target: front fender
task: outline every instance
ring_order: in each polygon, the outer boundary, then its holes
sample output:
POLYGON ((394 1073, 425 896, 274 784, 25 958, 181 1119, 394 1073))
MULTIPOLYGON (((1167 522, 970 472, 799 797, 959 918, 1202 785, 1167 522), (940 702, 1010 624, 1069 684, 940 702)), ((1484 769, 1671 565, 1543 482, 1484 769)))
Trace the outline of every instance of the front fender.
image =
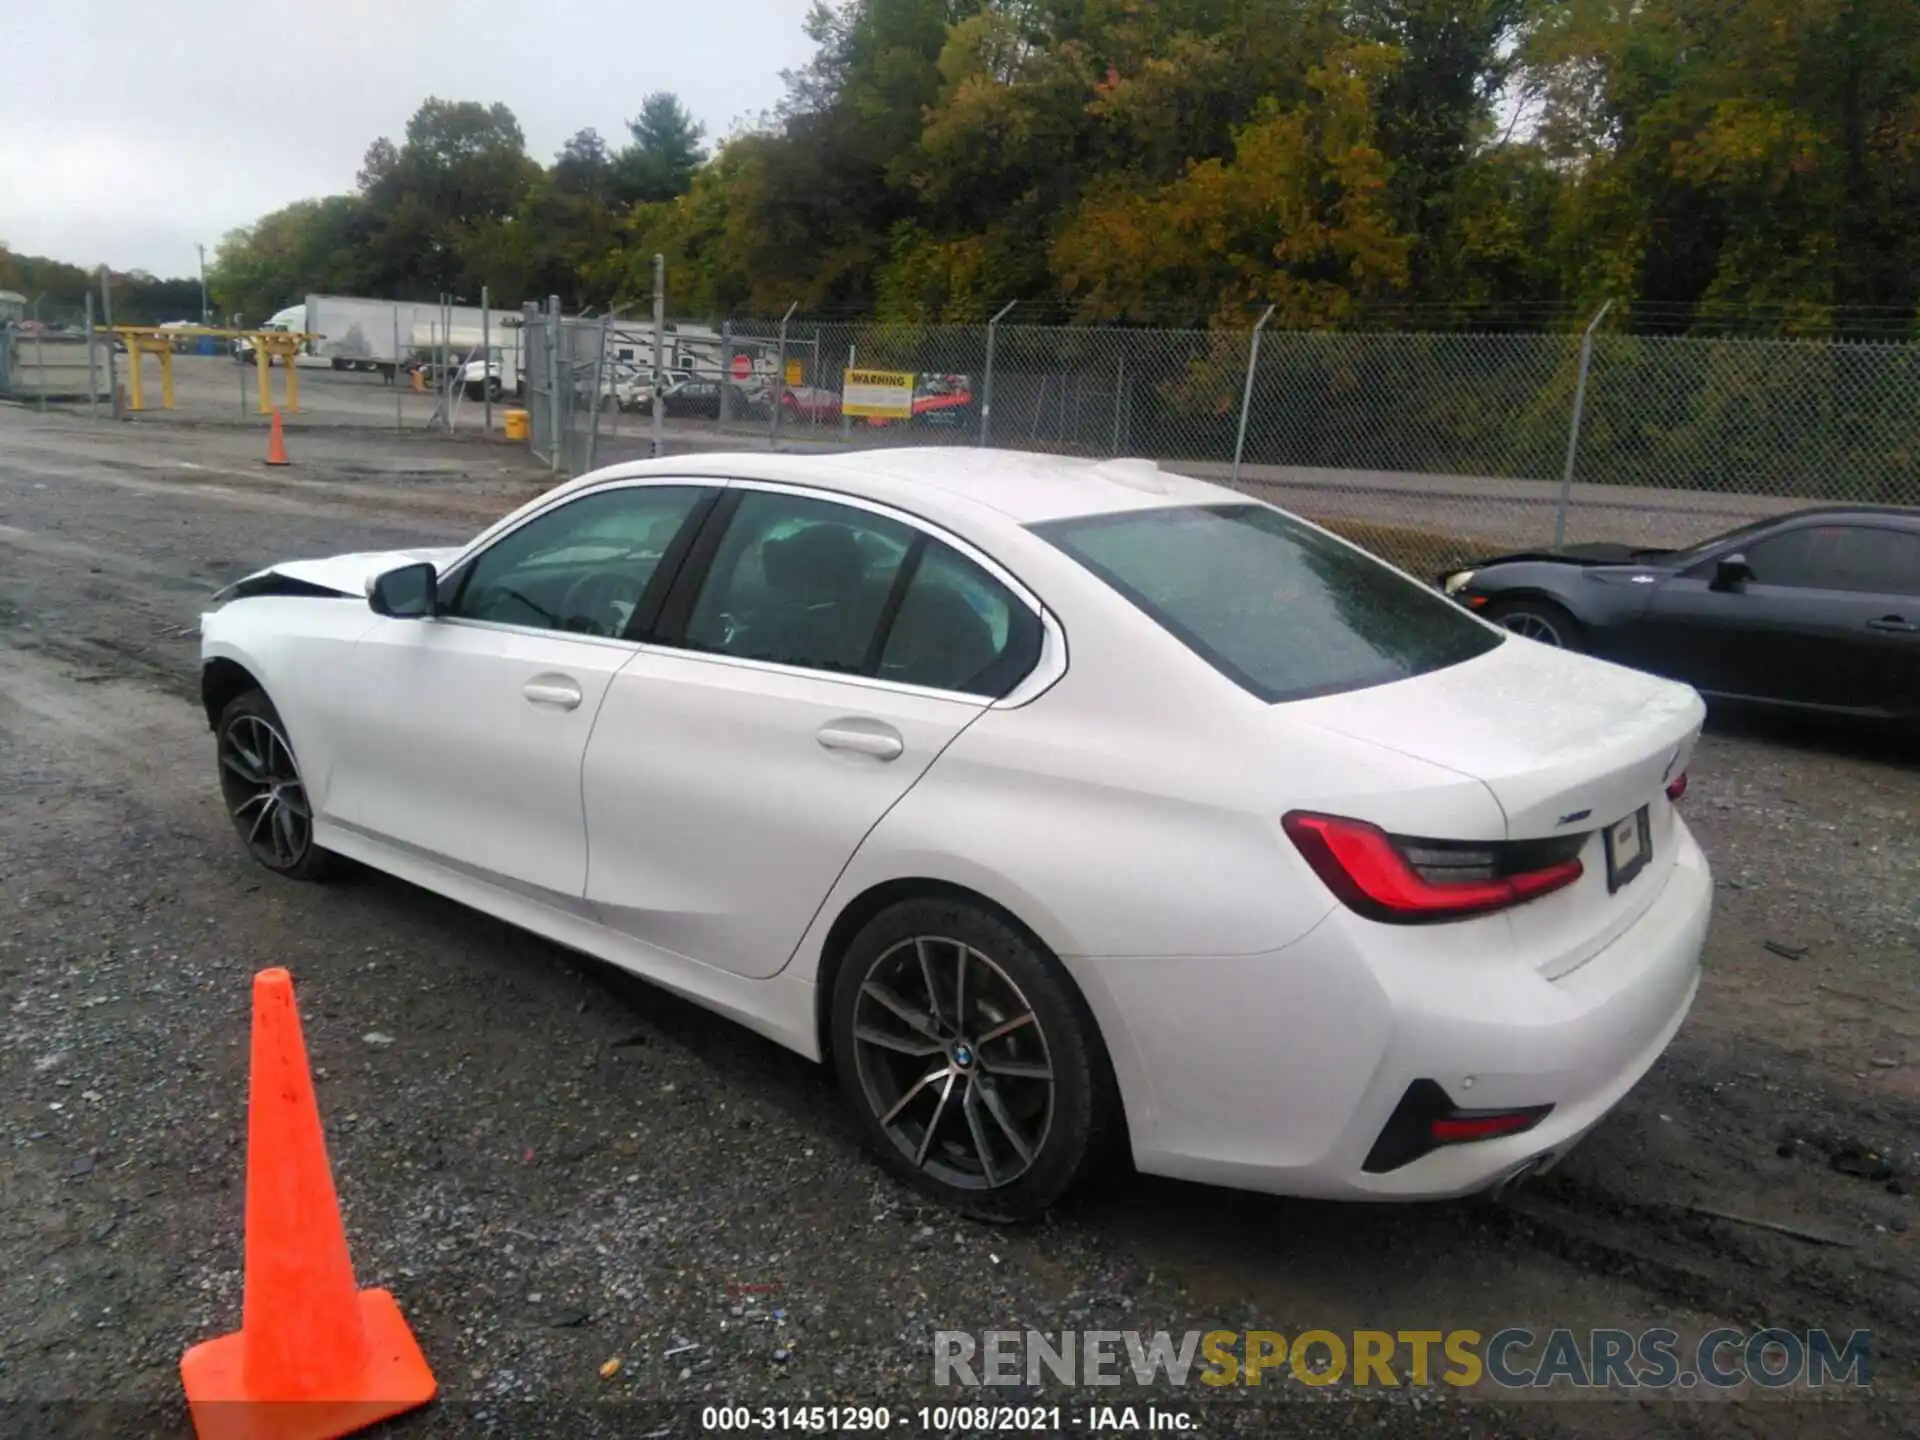
POLYGON ((346 727, 353 693, 352 655, 355 642, 378 622, 363 598, 273 594, 232 601, 200 617, 202 669, 218 660, 238 665, 251 675, 273 704, 296 755, 311 804, 323 814, 340 738, 346 727))

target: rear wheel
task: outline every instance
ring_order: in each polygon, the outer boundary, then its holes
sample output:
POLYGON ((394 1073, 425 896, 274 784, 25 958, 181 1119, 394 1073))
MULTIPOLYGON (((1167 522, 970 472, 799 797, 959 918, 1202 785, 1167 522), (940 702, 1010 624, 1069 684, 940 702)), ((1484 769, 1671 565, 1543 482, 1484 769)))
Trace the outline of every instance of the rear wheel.
POLYGON ((904 902, 881 913, 854 940, 837 975, 833 1009, 833 1047, 842 1090, 855 1108, 871 1148, 894 1174, 964 1213, 997 1221, 1027 1219, 1049 1208, 1106 1159, 1121 1122, 1118 1092, 1092 1018, 1058 961, 998 916, 965 902, 925 899, 904 902))
POLYGON ((1579 650, 1585 648, 1578 621, 1563 607, 1548 601, 1525 599, 1494 604, 1486 613, 1487 618, 1511 632, 1556 648, 1579 650))
POLYGON ((325 880, 338 869, 338 857, 314 844, 310 803, 284 726, 264 692, 255 688, 233 699, 222 711, 217 732, 217 753, 222 791, 232 822, 243 843, 258 862, 277 873, 303 880, 325 880))

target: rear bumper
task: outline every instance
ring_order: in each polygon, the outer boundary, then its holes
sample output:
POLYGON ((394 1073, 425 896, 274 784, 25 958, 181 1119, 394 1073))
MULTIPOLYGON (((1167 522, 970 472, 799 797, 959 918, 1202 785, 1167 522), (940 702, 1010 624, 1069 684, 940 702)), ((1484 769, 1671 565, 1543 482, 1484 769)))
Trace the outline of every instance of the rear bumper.
POLYGON ((1233 958, 1076 959, 1071 965, 1106 1036, 1126 1105, 1137 1165, 1145 1171, 1243 1188, 1328 1198, 1437 1199, 1484 1190, 1525 1166, 1556 1161, 1622 1099, 1666 1048, 1692 1004, 1711 903, 1711 881, 1704 855, 1675 816, 1675 859, 1658 896, 1635 923, 1572 973, 1550 980, 1513 959, 1425 953, 1379 942, 1381 928, 1338 909, 1302 940, 1277 953, 1233 958), (1552 1105, 1544 1120, 1523 1134, 1445 1147, 1382 1174, 1363 1169, 1369 1152, 1413 1081, 1433 1080, 1462 1109, 1491 1110, 1552 1105))

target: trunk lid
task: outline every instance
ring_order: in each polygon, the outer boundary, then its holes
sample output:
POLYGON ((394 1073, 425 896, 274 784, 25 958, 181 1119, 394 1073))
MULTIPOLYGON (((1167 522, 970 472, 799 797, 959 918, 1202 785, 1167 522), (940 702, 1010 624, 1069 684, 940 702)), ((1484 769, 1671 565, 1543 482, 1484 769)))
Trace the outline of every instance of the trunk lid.
POLYGON ((1599 830, 1649 804, 1686 767, 1704 719, 1704 703, 1691 687, 1514 636, 1482 657, 1404 681, 1297 703, 1289 709, 1299 719, 1480 779, 1505 812, 1510 840, 1599 830))
POLYGON ((1704 704, 1693 688, 1514 636, 1483 657, 1401 682, 1303 702, 1288 707, 1299 719, 1476 778, 1503 810, 1510 841, 1583 834, 1582 877, 1572 886, 1502 912, 1515 953, 1549 979, 1563 978, 1597 955, 1647 910, 1671 874, 1679 833, 1665 786, 1687 768, 1705 715, 1704 704), (1636 816, 1646 807, 1645 862, 1613 883, 1605 831, 1636 816))

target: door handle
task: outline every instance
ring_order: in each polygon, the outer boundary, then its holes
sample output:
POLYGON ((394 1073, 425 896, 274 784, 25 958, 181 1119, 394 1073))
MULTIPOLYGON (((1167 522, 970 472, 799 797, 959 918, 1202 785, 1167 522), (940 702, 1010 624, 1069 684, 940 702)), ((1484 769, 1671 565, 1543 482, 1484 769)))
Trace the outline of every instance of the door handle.
POLYGON ((1881 632, 1904 633, 1913 633, 1920 627, 1898 615, 1891 615, 1867 621, 1866 625, 1868 629, 1881 632))
POLYGON ((543 675, 527 682, 523 687, 523 695, 531 704, 572 711, 582 703, 583 696, 580 687, 571 678, 560 675, 543 675))
POLYGON ((882 761, 890 761, 899 757, 905 749, 903 738, 892 727, 876 722, 838 722, 822 727, 817 733, 818 742, 826 749, 866 755, 882 761))

